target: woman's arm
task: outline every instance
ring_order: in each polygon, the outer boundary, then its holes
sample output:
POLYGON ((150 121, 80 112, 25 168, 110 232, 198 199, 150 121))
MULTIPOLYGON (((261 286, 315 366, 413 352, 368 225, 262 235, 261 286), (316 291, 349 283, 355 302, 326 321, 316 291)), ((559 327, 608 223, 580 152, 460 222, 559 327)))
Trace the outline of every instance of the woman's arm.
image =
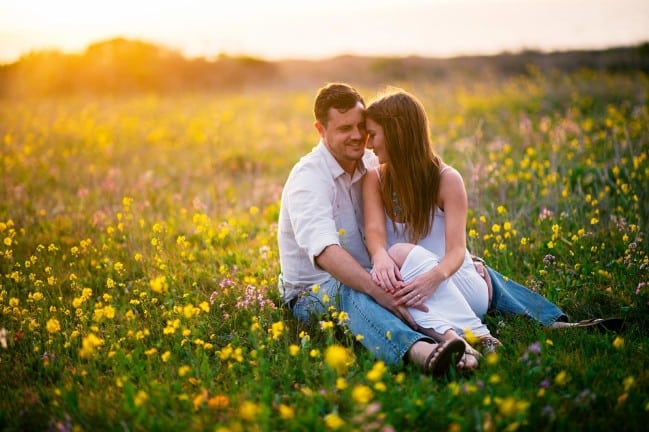
POLYGON ((366 243, 369 254, 373 265, 372 274, 373 280, 380 286, 389 291, 393 291, 401 287, 401 276, 398 268, 387 252, 386 247, 387 242, 386 235, 386 217, 384 208, 380 194, 380 185, 377 173, 369 170, 363 178, 362 189, 366 243))
POLYGON ((441 267, 440 271, 448 278, 460 268, 464 260, 466 253, 466 229, 468 205, 468 200, 466 191, 463 180, 459 172, 454 169, 448 169, 442 175, 438 202, 445 214, 445 254, 437 268, 441 267))
POLYGON ((395 294, 398 304, 409 306, 418 306, 427 298, 435 292, 439 285, 457 271, 463 263, 466 251, 466 224, 468 205, 468 200, 462 177, 455 169, 449 169, 442 174, 438 199, 438 206, 444 210, 445 216, 445 254, 437 266, 428 272, 424 273, 405 284, 402 289, 395 294))

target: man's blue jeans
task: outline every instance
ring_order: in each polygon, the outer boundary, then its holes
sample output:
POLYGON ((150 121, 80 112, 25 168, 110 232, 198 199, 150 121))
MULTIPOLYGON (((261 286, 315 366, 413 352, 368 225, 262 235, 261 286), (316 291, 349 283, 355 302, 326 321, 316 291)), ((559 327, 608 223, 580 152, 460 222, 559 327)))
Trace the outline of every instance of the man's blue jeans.
MULTIPOLYGON (((389 364, 398 364, 413 344, 419 340, 435 341, 414 330, 370 297, 343 285, 333 277, 326 282, 320 285, 316 293, 311 292, 299 298, 292 308, 293 316, 307 323, 315 316, 323 315, 331 305, 337 310, 346 312, 349 318, 348 325, 353 335, 378 358, 389 364)), ((503 314, 512 314, 525 315, 547 327, 560 318, 566 318, 565 313, 554 304, 538 294, 486 266, 492 281, 493 293, 490 310, 503 314)))
POLYGON ((293 315, 300 320, 308 322, 315 316, 322 315, 330 306, 334 306, 336 310, 346 312, 349 319, 347 323, 350 330, 360 343, 378 358, 382 360, 387 364, 397 364, 404 359, 405 355, 412 345, 419 340, 434 342, 431 338, 415 331, 400 319, 367 295, 343 285, 334 278, 330 278, 327 282, 320 285, 316 293, 310 292, 298 299, 292 308, 293 315))
POLYGON ((527 316, 545 326, 549 326, 560 318, 567 319, 566 314, 557 306, 542 296, 538 294, 510 279, 506 278, 501 274, 490 267, 486 266, 488 272, 493 286, 493 293, 490 311, 494 311, 503 314, 515 314, 527 316))

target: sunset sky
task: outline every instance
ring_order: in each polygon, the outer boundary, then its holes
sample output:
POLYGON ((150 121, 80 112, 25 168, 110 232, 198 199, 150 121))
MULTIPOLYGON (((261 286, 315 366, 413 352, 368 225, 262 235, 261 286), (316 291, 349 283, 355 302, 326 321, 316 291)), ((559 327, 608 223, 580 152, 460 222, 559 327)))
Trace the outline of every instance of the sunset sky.
POLYGON ((51 49, 80 53, 91 43, 119 36, 158 43, 180 51, 185 55, 211 57, 220 53, 253 55, 269 59, 292 58, 323 58, 341 54, 450 56, 466 54, 487 54, 525 49, 556 50, 579 48, 601 48, 649 41, 649 0, 277 0, 182 0, 178 1, 118 0, 105 1, 73 0, 0 0, 0 63, 16 61, 21 55, 33 50, 51 49))

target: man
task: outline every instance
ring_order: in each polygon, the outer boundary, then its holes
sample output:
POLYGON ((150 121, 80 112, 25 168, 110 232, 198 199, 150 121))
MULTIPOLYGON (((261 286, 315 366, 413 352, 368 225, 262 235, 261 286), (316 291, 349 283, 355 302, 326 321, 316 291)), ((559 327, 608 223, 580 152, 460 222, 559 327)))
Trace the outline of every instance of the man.
POLYGON ((286 182, 282 196, 278 232, 281 272, 279 286, 283 299, 298 319, 308 321, 311 316, 324 313, 329 305, 326 300, 338 302, 338 309, 347 313, 349 328, 361 343, 377 357, 389 364, 396 364, 403 360, 419 365, 426 372, 437 375, 446 373, 464 353, 464 344, 458 340, 438 344, 430 338, 412 329, 417 326, 405 307, 395 306, 392 296, 374 283, 368 271, 371 265, 365 246, 361 229, 363 218, 360 183, 369 164, 375 164, 374 156, 365 149, 366 138, 363 99, 355 89, 346 84, 332 83, 321 88, 316 95, 314 106, 315 127, 320 137, 320 143, 294 166, 286 182))

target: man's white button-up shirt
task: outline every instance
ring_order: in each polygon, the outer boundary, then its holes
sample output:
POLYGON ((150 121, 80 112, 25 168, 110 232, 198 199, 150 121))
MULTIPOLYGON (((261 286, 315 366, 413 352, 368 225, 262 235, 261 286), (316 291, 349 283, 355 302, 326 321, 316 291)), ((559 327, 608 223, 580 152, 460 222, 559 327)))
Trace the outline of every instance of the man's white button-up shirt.
POLYGON ((363 210, 361 198, 361 180, 366 171, 377 164, 376 158, 368 149, 352 176, 345 172, 321 140, 318 145, 294 166, 286 182, 282 195, 278 231, 278 242, 280 254, 281 275, 279 285, 283 300, 288 301, 315 284, 321 284, 332 276, 317 266, 315 259, 328 245, 341 245, 364 267, 370 270, 371 266, 363 235, 363 210))

